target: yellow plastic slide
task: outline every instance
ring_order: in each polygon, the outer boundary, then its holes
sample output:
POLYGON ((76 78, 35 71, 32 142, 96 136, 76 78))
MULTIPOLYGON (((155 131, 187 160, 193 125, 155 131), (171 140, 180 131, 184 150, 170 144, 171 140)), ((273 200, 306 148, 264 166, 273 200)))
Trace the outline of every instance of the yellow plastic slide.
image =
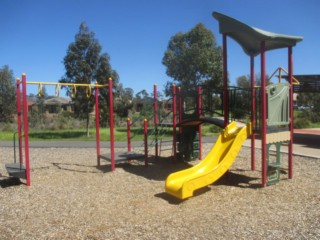
POLYGON ((232 122, 222 131, 213 147, 207 156, 198 164, 190 168, 170 174, 166 180, 165 187, 165 191, 169 194, 180 199, 185 199, 192 196, 194 191, 213 183, 217 180, 229 169, 236 158, 244 142, 252 133, 252 128, 250 123, 241 128, 237 127, 236 122, 232 122))

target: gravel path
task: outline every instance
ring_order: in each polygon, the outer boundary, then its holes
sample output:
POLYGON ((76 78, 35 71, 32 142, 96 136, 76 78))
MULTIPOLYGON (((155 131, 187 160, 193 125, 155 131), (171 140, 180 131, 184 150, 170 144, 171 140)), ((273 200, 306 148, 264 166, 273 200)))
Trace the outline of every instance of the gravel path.
MULTIPOLYGON (((320 239, 320 160, 310 158, 294 157, 294 179, 287 180, 287 174, 282 174, 279 184, 260 189, 261 177, 260 166, 257 161, 257 171, 250 171, 250 148, 243 147, 232 168, 219 182, 197 191, 196 196, 185 201, 179 201, 164 193, 164 182, 169 173, 188 167, 198 162, 172 164, 170 157, 163 157, 157 160, 153 159, 149 167, 144 167, 143 163, 134 160, 131 164, 119 164, 115 172, 110 172, 110 165, 105 161, 101 167, 96 167, 96 153, 94 148, 30 148, 32 186, 28 187, 12 179, 7 178, 4 164, 12 161, 13 155, 12 148, 0 147, 0 154, 0 218, 0 240, 13 239, 320 239)), ((286 168, 287 156, 283 154, 283 167, 286 168)), ((206 152, 211 145, 206 144, 206 152)), ((257 159, 261 155, 257 151, 257 159)))

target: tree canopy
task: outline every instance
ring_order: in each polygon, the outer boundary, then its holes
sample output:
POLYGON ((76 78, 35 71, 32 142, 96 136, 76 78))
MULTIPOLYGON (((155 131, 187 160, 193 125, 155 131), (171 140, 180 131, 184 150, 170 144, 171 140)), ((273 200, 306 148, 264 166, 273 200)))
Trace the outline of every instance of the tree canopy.
POLYGON ((0 69, 0 122, 9 122, 13 121, 14 117, 14 113, 16 112, 16 106, 15 108, 16 100, 15 102, 16 97, 15 86, 15 79, 14 79, 12 70, 10 70, 9 66, 6 65, 1 68, 0 69))
MULTIPOLYGON (((101 53, 102 48, 95 36, 94 32, 90 31, 86 24, 84 22, 80 24, 79 32, 75 36, 75 41, 70 44, 67 50, 67 53, 63 60, 66 71, 60 82, 65 83, 75 83, 88 84, 96 82, 100 84, 106 84, 110 76, 113 78, 113 84, 115 89, 117 86, 119 77, 115 70, 113 70, 110 64, 110 56, 106 53, 101 53)), ((75 116, 81 118, 87 118, 87 130, 89 123, 89 114, 93 109, 93 96, 89 97, 85 88, 78 88, 74 97, 70 88, 68 88, 67 92, 73 99, 75 116)), ((100 113, 102 118, 102 122, 106 121, 105 117, 108 117, 106 113, 107 98, 107 94, 106 91, 100 91, 99 101, 100 99, 100 113)))
MULTIPOLYGON (((167 68, 166 72, 168 76, 172 77, 177 84, 177 85, 182 87, 182 92, 186 91, 195 90, 198 84, 205 84, 213 88, 220 88, 222 85, 222 53, 221 48, 217 45, 214 34, 201 23, 199 23, 188 32, 184 33, 179 32, 170 39, 167 49, 164 54, 162 62, 167 68)), ((169 95, 169 90, 173 82, 167 82, 166 91, 166 95, 169 95)))

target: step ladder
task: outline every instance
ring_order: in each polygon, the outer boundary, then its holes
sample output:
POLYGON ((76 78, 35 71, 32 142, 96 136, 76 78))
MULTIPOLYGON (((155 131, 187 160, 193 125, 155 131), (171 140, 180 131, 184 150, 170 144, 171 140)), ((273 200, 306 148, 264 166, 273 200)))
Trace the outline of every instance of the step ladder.
POLYGON ((268 186, 271 185, 278 183, 280 180, 280 173, 281 161, 280 163, 281 158, 281 154, 280 150, 282 143, 283 142, 277 142, 275 143, 267 144, 267 184, 268 186), (276 148, 275 152, 274 153, 270 153, 270 148, 273 144, 276 148), (270 158, 272 157, 273 159, 270 158))

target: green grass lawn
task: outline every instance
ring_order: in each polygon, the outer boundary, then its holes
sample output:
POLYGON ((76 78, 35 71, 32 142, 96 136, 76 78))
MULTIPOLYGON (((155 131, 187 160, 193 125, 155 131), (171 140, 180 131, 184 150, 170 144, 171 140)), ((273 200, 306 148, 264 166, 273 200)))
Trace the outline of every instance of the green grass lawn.
MULTIPOLYGON (((68 130, 36 130, 38 131, 29 130, 29 140, 32 141, 95 141, 96 137, 96 133, 95 129, 90 129, 90 135, 88 138, 86 135, 86 129, 70 129, 68 130)), ((127 128, 115 128, 115 141, 127 141, 127 128)), ((143 134, 143 130, 140 128, 131 128, 131 141, 142 141, 144 137, 143 134)), ((110 141, 110 132, 109 128, 100 128, 100 137, 101 141, 110 141)), ((0 136, 0 140, 5 140, 9 141, 13 140, 13 132, 1 132, 0 136)), ((203 126, 202 132, 204 136, 213 135, 212 130, 209 126, 203 126)), ((172 130, 168 130, 160 134, 161 136, 167 139, 172 138, 172 130)), ((153 129, 149 129, 147 134, 155 136, 153 129)))
MULTIPOLYGON (((86 129, 79 129, 57 130, 29 130, 29 140, 32 141, 95 141, 96 137, 96 132, 93 127, 90 131, 90 135, 88 138, 86 135, 86 129)), ((221 130, 220 128, 210 125, 202 125, 202 136, 208 136, 217 135, 221 130)), ((127 141, 127 128, 115 128, 115 141, 127 141)), ((143 129, 135 127, 137 128, 131 128, 131 141, 143 141, 143 129)), ((100 137, 101 141, 110 141, 110 132, 109 128, 100 128, 100 137)), ((9 132, 5 131, 0 133, 0 141, 12 141, 13 139, 14 132, 9 132)), ((169 139, 172 137, 172 130, 168 130, 161 134, 162 138, 169 139)), ((313 128, 320 128, 320 123, 313 123, 308 127, 313 128)), ((148 130, 149 136, 151 139, 154 134, 153 128, 148 130)))
MULTIPOLYGON (((95 141, 96 136, 95 135, 95 129, 90 129, 90 135, 88 138, 86 135, 86 129, 73 129, 69 130, 36 130, 38 131, 29 130, 29 140, 32 141, 61 141, 65 140, 80 141, 95 141)), ((100 129, 100 136, 101 140, 109 140, 110 138, 109 129, 103 128, 105 129, 100 129)), ((1 140, 12 140, 13 138, 13 132, 1 132, 0 139, 1 140)), ((116 135, 118 141, 121 141, 126 139, 124 134, 120 131, 115 130, 115 137, 116 135)))
MULTIPOLYGON (((72 141, 96 141, 96 129, 90 129, 90 135, 88 138, 86 134, 86 129, 73 129, 71 130, 51 130, 33 131, 29 131, 29 141, 41 141, 45 140, 50 141, 65 141, 63 140, 72 141)), ((116 128, 114 132, 116 141, 127 141, 127 134, 126 129, 122 128, 116 128)), ((100 141, 110 141, 110 132, 109 128, 100 128, 100 141)), ((132 131, 132 136, 133 136, 132 140, 138 141, 143 139, 143 135, 141 133, 135 134, 132 131)))

